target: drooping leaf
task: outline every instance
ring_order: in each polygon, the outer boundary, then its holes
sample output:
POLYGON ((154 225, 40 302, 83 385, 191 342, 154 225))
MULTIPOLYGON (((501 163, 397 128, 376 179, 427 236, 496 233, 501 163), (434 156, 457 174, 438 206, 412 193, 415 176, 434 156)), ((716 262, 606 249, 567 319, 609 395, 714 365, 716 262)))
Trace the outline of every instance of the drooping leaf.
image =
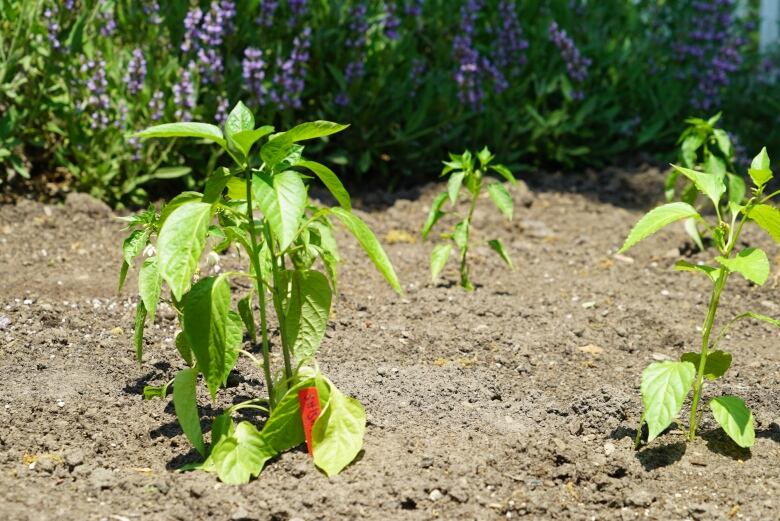
POLYGON ((505 179, 512 184, 516 184, 516 179, 509 169, 503 165, 499 164, 489 166, 490 169, 495 171, 501 175, 505 179))
POLYGON ((424 241, 429 234, 432 228, 445 213, 441 211, 441 208, 448 196, 448 192, 441 192, 434 200, 425 223, 422 229, 421 234, 424 241))
POLYGON ((200 202, 193 202, 177 207, 170 215, 163 225, 157 243, 159 273, 168 284, 175 298, 179 301, 191 285, 191 280, 198 266, 198 262, 205 246, 206 235, 212 215, 212 204, 200 202))
MULTIPOLYGON (((723 375, 730 367, 732 360, 732 355, 720 350, 709 352, 705 363, 704 376, 710 380, 714 380, 723 375)), ((682 355, 681 361, 686 362, 691 362, 698 371, 700 359, 700 353, 687 352, 682 355)))
POLYGON ((206 452, 200 422, 200 416, 198 411, 196 395, 197 371, 191 367, 178 372, 174 380, 173 387, 174 387, 173 398, 176 415, 183 432, 198 452, 205 458, 206 452))
POLYGON ((648 426, 648 443, 656 438, 662 431, 666 429, 679 414, 684 400, 691 388, 696 372, 694 365, 689 362, 681 362, 665 361, 651 364, 643 371, 641 383, 641 391, 645 413, 644 414, 645 420, 648 426))
POLYGON ((188 366, 193 366, 192 351, 188 343, 186 335, 182 330, 175 336, 175 346, 177 350, 180 354, 188 366))
POLYGON ((366 422, 365 410, 358 400, 346 396, 333 386, 331 386, 329 400, 312 428, 313 456, 315 465, 323 471, 328 476, 336 475, 355 459, 362 448, 366 422))
POLYGON ((754 423, 752 413, 748 408, 742 399, 734 396, 721 396, 711 400, 709 404, 716 420, 721 426, 729 437, 739 446, 745 448, 752 447, 755 441, 754 423))
POLYGON ((715 206, 718 206, 720 200, 726 189, 723 179, 719 176, 708 173, 700 172, 687 168, 671 165, 677 170, 693 182, 697 189, 711 200, 715 206))
POLYGON ((286 337, 296 357, 300 360, 314 356, 324 336, 329 316, 332 296, 329 283, 326 276, 315 270, 295 270, 287 273, 291 281, 291 288, 285 322, 286 337))
POLYGON ((227 382, 227 378, 234 367, 238 358, 243 341, 243 334, 242 321, 238 313, 229 310, 226 326, 226 337, 225 358, 222 383, 224 386, 227 382))
POLYGON ((159 168, 152 173, 151 177, 155 179, 174 179, 182 177, 189 174, 192 169, 186 166, 170 166, 168 167, 163 167, 159 168))
POLYGON ((403 291, 390 261, 381 245, 369 227, 359 218, 353 213, 337 207, 330 210, 357 240, 370 259, 395 291, 402 295, 403 291))
POLYGON ((620 248, 619 253, 623 253, 637 243, 660 230, 667 225, 682 219, 691 218, 701 219, 699 214, 690 204, 679 202, 670 203, 657 207, 646 214, 635 224, 622 247, 620 248))
POLYGON ((448 179, 448 186, 447 191, 451 204, 455 204, 457 201, 458 195, 465 175, 465 171, 456 171, 451 174, 448 179))
POLYGON ((207 179, 202 200, 202 202, 211 204, 219 201, 227 184, 233 176, 227 168, 221 167, 216 169, 208 179, 207 179))
POLYGON ((297 162, 295 166, 300 166, 311 170, 322 182, 342 207, 347 210, 352 210, 350 197, 337 175, 330 169, 326 166, 313 161, 303 160, 297 162))
POLYGON ((749 211, 749 217, 752 219, 772 237, 776 242, 780 242, 780 210, 777 209, 767 204, 758 204, 749 211))
POLYGON ((452 245, 449 243, 442 243, 436 245, 432 251, 430 260, 431 274, 432 280, 434 283, 444 268, 452 252, 452 245))
POLYGON ((138 282, 139 294, 147 310, 148 314, 153 320, 155 315, 157 305, 160 297, 162 282, 157 263, 157 256, 145 259, 142 265, 139 273, 138 282))
POLYGON ((257 203, 267 220, 273 234, 278 239, 280 251, 285 251, 294 239, 306 206, 307 195, 305 186, 298 173, 291 171, 285 171, 272 176, 262 173, 254 176, 252 186, 257 203))
POLYGON ((714 283, 717 279, 720 272, 720 268, 716 268, 706 265, 699 265, 688 262, 688 261, 681 260, 676 262, 675 266, 675 270, 680 271, 686 271, 703 273, 705 275, 714 283))
POLYGON ((137 304, 134 328, 134 343, 136 356, 136 360, 140 363, 142 361, 143 351, 143 341, 144 327, 147 311, 142 300, 137 304))
POLYGON ((230 306, 230 287, 226 276, 222 275, 218 277, 206 277, 195 284, 185 298, 184 307, 183 329, 187 337, 187 342, 195 356, 199 367, 206 380, 212 399, 223 382, 224 372, 226 364, 226 353, 228 342, 228 326, 230 306))
POLYGON ((513 264, 505 248, 499 239, 493 239, 488 241, 487 241, 490 248, 498 254, 504 262, 508 265, 510 269, 513 269, 513 264))
POLYGON ((714 137, 722 154, 728 158, 732 156, 732 145, 731 140, 728 134, 725 130, 721 129, 714 129, 713 132, 714 137))
POLYGON ((233 434, 222 436, 212 451, 210 457, 215 467, 216 472, 220 480, 227 484, 235 485, 248 483, 251 478, 259 475, 267 461, 277 454, 266 442, 260 432, 248 421, 243 421, 236 426, 233 434))
POLYGON ((118 293, 121 293, 130 267, 128 263, 123 259, 120 271, 118 289, 118 293))
POLYGON ((513 218, 513 201, 509 193, 501 183, 491 183, 488 187, 489 196, 498 209, 510 220, 513 218))
POLYGON ((143 389, 143 400, 151 400, 157 398, 165 398, 167 394, 168 386, 167 384, 162 386, 152 386, 146 385, 143 389))
POLYGON ((308 122, 298 125, 283 134, 287 138, 294 142, 327 136, 341 131, 349 127, 349 125, 335 123, 329 121, 317 120, 319 121, 308 122))
POLYGON ((135 136, 145 139, 152 138, 166 138, 185 137, 200 138, 214 142, 225 148, 226 142, 221 131, 217 126, 205 123, 189 122, 179 122, 177 123, 169 123, 153 126, 135 134, 135 136))
POLYGON ((253 344, 257 343, 256 329, 255 326, 254 315, 252 307, 252 295, 250 294, 239 300, 237 305, 239 314, 249 334, 253 344))
POLYGON ((739 273, 748 280, 762 286, 766 281, 769 275, 770 268, 769 261, 766 254, 763 250, 756 248, 746 248, 738 253, 736 256, 730 258, 718 257, 716 259, 720 264, 730 271, 739 273))
POLYGON ((683 222, 683 226, 685 230, 688 235, 694 242, 699 250, 700 251, 704 251, 704 245, 698 227, 696 219, 685 219, 683 222))

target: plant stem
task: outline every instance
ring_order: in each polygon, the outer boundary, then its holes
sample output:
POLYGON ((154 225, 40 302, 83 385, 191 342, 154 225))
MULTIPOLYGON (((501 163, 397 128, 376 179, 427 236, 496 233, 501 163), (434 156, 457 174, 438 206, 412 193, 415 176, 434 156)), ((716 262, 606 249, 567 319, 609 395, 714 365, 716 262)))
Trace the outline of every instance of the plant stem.
POLYGON ((279 329, 281 340, 284 363, 285 377, 288 382, 288 388, 293 385, 292 379, 293 375, 290 352, 285 326, 286 322, 286 318, 283 303, 283 299, 281 293, 281 282, 280 263, 283 270, 284 267, 284 259, 283 254, 277 257, 273 248, 273 243, 269 228, 266 222, 264 232, 271 256, 271 263, 274 286, 272 294, 279 324, 279 329))
POLYGON ((725 285, 729 273, 725 268, 721 268, 719 276, 715 283, 711 297, 708 312, 705 321, 702 334, 702 345, 700 356, 699 365, 693 390, 693 397, 690 416, 690 426, 689 439, 692 441, 695 437, 698 419, 697 415, 703 381, 704 373, 708 351, 710 337, 721 293, 725 285))
POLYGON ((262 278, 262 271, 261 264, 259 260, 260 250, 259 251, 255 229, 253 211, 251 183, 251 171, 245 169, 246 181, 246 190, 247 216, 250 239, 250 243, 252 251, 249 253, 255 273, 255 284, 258 297, 258 304, 260 309, 261 323, 263 367, 264 374, 269 400, 269 408, 273 409, 274 404, 273 395, 273 384, 270 366, 270 351, 269 347, 266 311, 265 287, 262 278))
POLYGON ((470 281, 468 275, 467 254, 469 246, 470 238, 471 222, 476 206, 479 194, 481 193, 482 180, 480 179, 476 188, 472 193, 470 205, 466 221, 467 231, 466 244, 461 253, 460 273, 461 275, 461 286, 469 291, 473 291, 473 286, 470 281))

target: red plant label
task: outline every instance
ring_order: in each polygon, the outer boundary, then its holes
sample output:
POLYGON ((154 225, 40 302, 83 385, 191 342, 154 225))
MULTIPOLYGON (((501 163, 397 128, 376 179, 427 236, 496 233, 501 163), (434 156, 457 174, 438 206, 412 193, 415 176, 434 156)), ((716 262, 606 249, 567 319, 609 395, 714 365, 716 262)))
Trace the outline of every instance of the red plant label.
POLYGON ((309 455, 312 456, 313 454, 312 429, 314 424, 321 412, 317 389, 316 387, 309 387, 298 390, 298 396, 302 421, 309 455))

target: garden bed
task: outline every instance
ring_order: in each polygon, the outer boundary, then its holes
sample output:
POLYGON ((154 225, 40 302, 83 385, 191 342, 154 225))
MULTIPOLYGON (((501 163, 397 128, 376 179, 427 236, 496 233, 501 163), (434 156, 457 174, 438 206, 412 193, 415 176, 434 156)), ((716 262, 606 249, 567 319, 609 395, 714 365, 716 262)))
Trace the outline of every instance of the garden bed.
MULTIPOLYGON (((632 441, 641 411, 638 380, 646 364, 698 349, 698 331, 706 310, 709 287, 707 279, 671 270, 681 251, 692 251, 681 226, 673 226, 621 256, 614 254, 638 216, 662 200, 663 173, 651 168, 634 172, 612 171, 577 176, 541 175, 511 189, 517 204, 514 221, 508 224, 485 204, 475 212, 476 236, 502 238, 518 269, 509 273, 487 246, 474 249, 472 277, 478 289, 470 294, 457 287, 456 265, 449 265, 438 285, 429 284, 428 259, 432 245, 420 242, 418 233, 439 185, 391 198, 380 195, 364 197, 365 218, 385 244, 407 294, 401 299, 390 290, 352 240, 344 236, 345 258, 332 320, 317 360, 335 384, 364 403, 368 416, 364 453, 340 475, 328 480, 311 465, 304 448, 272 460, 257 480, 245 486, 227 487, 205 472, 176 473, 177 468, 196 459, 167 401, 141 399, 142 386, 165 384, 182 365, 172 341, 177 324, 173 308, 162 305, 154 326, 148 326, 144 364, 135 363, 132 339, 134 297, 116 294, 122 226, 102 204, 77 195, 62 207, 24 201, 0 207, 0 506, 5 519, 191 520, 208 518, 237 520, 348 519, 492 519, 528 516, 541 519, 743 519, 769 519, 777 512, 780 487, 780 412, 777 331, 767 324, 744 322, 725 344, 736 355, 732 370, 705 390, 706 396, 732 392, 744 398, 755 414, 757 439, 752 451, 737 448, 706 414, 697 440, 689 445, 677 427, 636 453, 632 441)), ((776 277, 759 289, 735 277, 730 297, 722 303, 721 316, 749 310, 780 317, 776 277)), ((243 359, 215 405, 203 394, 199 403, 208 411, 256 394, 263 375, 243 359)), ((780 249, 759 232, 750 229, 744 240, 766 249, 775 266, 780 249)), ((222 270, 236 262, 232 251, 222 259, 222 270)), ((708 260, 712 253, 694 254, 691 260, 708 260)))

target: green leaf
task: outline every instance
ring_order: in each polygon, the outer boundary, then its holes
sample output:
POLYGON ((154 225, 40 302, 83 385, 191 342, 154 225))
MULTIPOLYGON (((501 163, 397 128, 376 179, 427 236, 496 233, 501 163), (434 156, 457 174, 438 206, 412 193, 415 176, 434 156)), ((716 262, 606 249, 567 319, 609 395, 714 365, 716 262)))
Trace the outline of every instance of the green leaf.
POLYGON ((739 446, 745 448, 752 447, 755 441, 754 423, 752 413, 748 408, 742 399, 734 396, 721 396, 711 400, 709 404, 716 420, 721 426, 729 437, 739 446))
POLYGON ((162 279, 159 273, 157 262, 157 257, 151 257, 146 259, 142 265, 139 273, 138 282, 139 294, 148 312, 148 315, 154 319, 156 309, 160 296, 162 283, 162 279))
POLYGON ((699 265, 688 262, 688 261, 681 260, 676 262, 674 270, 679 271, 700 272, 707 276, 712 282, 716 282, 721 269, 706 265, 699 265))
POLYGON ((134 344, 136 356, 136 360, 140 363, 142 361, 143 351, 143 343, 144 325, 147 314, 147 311, 142 300, 137 304, 134 328, 134 344))
POLYGON ((186 334, 182 331, 177 333, 175 340, 175 346, 177 350, 184 360, 189 367, 193 365, 192 355, 192 351, 187 340, 186 334))
POLYGON ((151 177, 155 179, 173 179, 182 177, 189 174, 191 171, 191 167, 181 166, 174 166, 172 167, 164 167, 158 168, 155 172, 151 174, 151 177))
POLYGON ((266 218, 274 236, 278 240, 280 251, 285 251, 295 238, 306 206, 307 199, 306 188, 298 173, 291 171, 285 171, 272 176, 263 173, 253 176, 253 189, 258 205, 266 218))
POLYGON ((769 261, 766 254, 763 250, 755 248, 746 248, 738 253, 735 257, 730 258, 718 257, 716 259, 720 264, 732 272, 738 272, 748 280, 762 286, 766 281, 769 275, 770 268, 769 261))
POLYGON ((326 276, 315 270, 296 270, 288 273, 291 279, 291 289, 285 321, 286 337, 296 357, 300 360, 314 356, 324 336, 329 316, 332 296, 329 283, 326 276))
POLYGON ((123 245, 122 247, 124 260, 128 265, 132 265, 134 258, 140 254, 148 243, 149 235, 149 230, 135 230, 123 241, 123 245))
POLYGON ((780 242, 780 211, 772 206, 765 204, 759 204, 751 209, 748 216, 752 219, 772 237, 776 242, 780 242))
POLYGON ((403 291, 390 261, 376 237, 368 226, 359 218, 354 214, 346 210, 337 207, 330 210, 357 240, 368 256, 393 289, 400 295, 403 295, 403 291))
POLYGON ((153 126, 135 134, 135 136, 143 139, 154 138, 166 138, 185 137, 200 138, 214 142, 225 148, 226 142, 220 129, 216 126, 211 124, 192 122, 179 122, 177 123, 169 123, 153 126))
POLYGON ((301 124, 282 134, 292 142, 302 141, 315 138, 322 137, 336 133, 348 128, 349 125, 335 123, 328 121, 318 120, 301 124))
MULTIPOLYGON (((315 385, 314 377, 301 380, 279 399, 262 431, 263 438, 278 452, 283 452, 299 445, 305 441, 305 437, 300 416, 300 407, 297 394, 300 389, 315 385)), ((324 397, 320 396, 321 403, 324 397)))
POLYGON ((269 139, 261 148, 260 152, 261 158, 268 166, 273 167, 275 166, 289 155, 294 145, 292 140, 284 134, 276 134, 269 139))
POLYGON ((243 341, 243 330, 241 317, 235 311, 228 311, 228 319, 226 323, 226 335, 225 358, 222 379, 222 385, 226 385, 228 376, 236 364, 243 341))
POLYGON ((432 282, 433 281, 434 283, 444 268, 452 252, 452 245, 448 243, 437 244, 432 251, 430 261, 432 282))
POLYGON ((225 135, 229 138, 242 131, 251 131, 254 127, 255 122, 253 113, 240 101, 239 101, 231 111, 226 120, 224 125, 225 135))
POLYGON ((620 248, 619 253, 623 253, 640 241, 655 233, 667 225, 679 220, 689 218, 701 219, 699 214, 690 204, 679 202, 675 203, 670 203, 657 207, 646 214, 635 224, 622 247, 620 248))
MULTIPOLYGON (((720 350, 709 352, 705 364, 704 375, 707 379, 714 380, 723 375, 730 367, 732 360, 732 355, 720 350)), ((681 361, 692 363, 698 371, 700 359, 700 353, 687 352, 682 355, 681 361)))
POLYGON ((233 176, 227 168, 221 167, 216 169, 208 179, 207 179, 202 200, 203 203, 208 203, 210 204, 219 201, 227 184, 233 176))
POLYGON ((363 407, 358 400, 344 395, 336 387, 331 386, 330 397, 327 404, 316 421, 312 429, 313 457, 315 465, 329 476, 335 475, 353 461, 362 448, 366 422, 366 416, 363 407))
POLYGON ((751 167, 747 170, 755 185, 760 188, 764 186, 773 176, 770 166, 770 160, 765 146, 761 151, 752 161, 751 167))
POLYGON ((118 292, 121 293, 123 287, 129 270, 130 265, 123 258, 122 264, 120 269, 118 289, 118 292))
POLYGON ((235 485, 248 483, 251 478, 259 475, 267 461, 278 454, 266 442, 260 432, 250 423, 243 421, 236 426, 232 435, 223 436, 213 449, 210 458, 215 466, 216 472, 220 480, 227 484, 235 485))
POLYGON ((235 426, 233 423, 230 412, 225 412, 214 419, 211 426, 211 449, 213 450, 219 442, 224 436, 232 436, 235 431, 235 426))
POLYGON ((452 238, 462 253, 466 249, 468 245, 469 233, 469 221, 464 219, 456 224, 452 236, 452 238))
POLYGON ((729 158, 732 156, 732 144, 730 138, 725 130, 721 129, 714 129, 713 134, 716 141, 720 150, 724 157, 729 158))
POLYGON ((717 207, 722 196, 725 192, 726 188, 722 178, 717 175, 697 171, 675 165, 671 165, 678 171, 692 181, 698 190, 709 198, 713 203, 717 207))
POLYGON ((167 219, 174 210, 185 204, 202 200, 202 194, 197 192, 187 191, 179 194, 170 200, 162 209, 160 215, 159 226, 162 227, 167 219))
POLYGON ((426 240, 432 228, 445 213, 441 211, 441 208, 448 196, 448 192, 443 192, 438 195, 433 202, 427 218, 421 232, 423 240, 426 240))
POLYGON ((322 182, 331 193, 337 201, 345 210, 352 210, 350 196, 337 176, 334 172, 324 165, 313 161, 303 160, 296 163, 296 166, 304 167, 312 171, 322 182))
POLYGON ((457 171, 452 173, 448 179, 448 187, 447 191, 449 196, 450 203, 454 205, 457 201, 458 195, 466 172, 461 171, 457 171))
POLYGON ((246 130, 240 131, 234 134, 230 138, 235 146, 247 157, 249 156, 252 146, 260 139, 274 131, 274 126, 263 126, 253 130, 246 130))
POLYGON ((513 216, 513 201, 509 193, 501 183, 491 183, 488 187, 489 196, 498 209, 504 214, 507 219, 511 220, 513 216))
POLYGON ((167 394, 168 386, 167 384, 162 386, 152 386, 146 385, 143 389, 143 400, 151 400, 157 398, 165 398, 167 394))
POLYGON ((196 395, 197 371, 191 367, 178 372, 174 380, 173 402, 177 418, 184 433, 190 442, 203 457, 207 456, 200 423, 200 416, 198 411, 196 395))
POLYGON ((218 277, 206 277, 195 284, 185 298, 184 305, 183 329, 187 337, 187 342, 194 354, 200 369, 205 377, 212 399, 214 399, 217 391, 224 380, 224 369, 226 365, 226 352, 229 341, 228 336, 228 326, 230 302, 230 288, 226 276, 222 275, 218 277))
POLYGON ((205 246, 207 230, 212 217, 212 204, 200 202, 192 202, 176 207, 162 226, 157 242, 159 270, 162 277, 168 284, 176 300, 180 300, 187 291, 191 284, 191 280, 198 266, 199 259, 205 246))
POLYGON ((744 180, 739 176, 727 172, 726 179, 728 186, 728 197, 730 203, 738 204, 742 202, 745 196, 746 188, 744 180))
POLYGON ((657 437, 662 431, 666 429, 679 414, 684 400, 691 388, 696 372, 694 365, 689 362, 681 362, 665 361, 651 364, 643 371, 641 383, 641 391, 645 413, 644 417, 648 427, 648 443, 657 437))
POLYGON ((253 345, 257 343, 257 339, 253 309, 252 308, 252 295, 250 294, 239 300, 237 305, 239 314, 252 340, 253 345))
POLYGON ((487 242, 491 249, 494 250, 509 267, 511 269, 513 269, 513 264, 506 250, 503 245, 499 239, 493 239, 488 241, 487 242))
POLYGON ((516 184, 516 179, 509 169, 503 165, 497 164, 489 167, 490 169, 495 171, 501 175, 505 179, 512 184, 516 184))

